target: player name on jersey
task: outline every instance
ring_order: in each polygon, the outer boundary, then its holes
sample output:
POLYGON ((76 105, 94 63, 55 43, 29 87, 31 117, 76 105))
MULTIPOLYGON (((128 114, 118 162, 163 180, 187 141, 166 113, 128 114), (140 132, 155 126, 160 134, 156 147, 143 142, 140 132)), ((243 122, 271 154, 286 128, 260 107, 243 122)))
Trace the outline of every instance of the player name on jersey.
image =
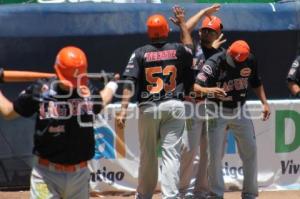
POLYGON ((151 62, 165 60, 176 60, 177 58, 176 54, 176 50, 163 50, 165 51, 153 52, 146 52, 144 55, 145 58, 147 62, 151 62))

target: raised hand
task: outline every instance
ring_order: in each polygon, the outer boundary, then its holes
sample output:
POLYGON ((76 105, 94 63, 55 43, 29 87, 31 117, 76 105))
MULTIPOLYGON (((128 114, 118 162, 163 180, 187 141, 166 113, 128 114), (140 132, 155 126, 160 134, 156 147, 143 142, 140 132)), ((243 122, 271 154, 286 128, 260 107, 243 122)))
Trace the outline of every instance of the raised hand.
POLYGON ((227 40, 223 38, 224 35, 222 34, 224 33, 220 34, 220 36, 212 43, 212 47, 216 49, 218 49, 221 45, 227 41, 227 40))
POLYGON ((203 10, 204 11, 204 15, 208 16, 209 17, 215 13, 220 10, 221 5, 219 4, 213 4, 212 6, 208 7, 203 10))
POLYGON ((177 5, 176 5, 172 8, 174 16, 175 17, 170 17, 170 19, 174 24, 179 25, 183 23, 185 23, 185 14, 184 9, 177 5))

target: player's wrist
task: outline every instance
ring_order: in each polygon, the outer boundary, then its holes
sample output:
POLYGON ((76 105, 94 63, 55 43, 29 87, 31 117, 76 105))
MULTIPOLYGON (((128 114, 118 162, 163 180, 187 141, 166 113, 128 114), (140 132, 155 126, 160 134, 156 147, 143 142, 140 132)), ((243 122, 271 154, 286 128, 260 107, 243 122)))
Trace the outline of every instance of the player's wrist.
POLYGON ((209 8, 205 8, 203 11, 203 15, 207 17, 209 17, 209 13, 208 12, 209 8))
POLYGON ((206 88, 205 88, 204 92, 205 94, 209 94, 214 93, 214 92, 213 88, 215 87, 208 87, 206 88))
POLYGON ((268 103, 266 99, 260 99, 260 101, 262 104, 263 105, 268 105, 268 103))

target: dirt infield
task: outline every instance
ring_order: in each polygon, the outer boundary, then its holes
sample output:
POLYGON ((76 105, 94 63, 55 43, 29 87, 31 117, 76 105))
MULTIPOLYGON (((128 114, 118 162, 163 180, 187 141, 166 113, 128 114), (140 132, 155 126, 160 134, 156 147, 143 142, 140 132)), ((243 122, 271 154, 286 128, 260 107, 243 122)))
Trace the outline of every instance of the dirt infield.
MULTIPOLYGON (((259 199, 285 199, 283 198, 290 199, 299 199, 300 197, 300 191, 271 191, 269 192, 260 192, 259 199)), ((21 191, 17 192, 0 192, 0 199, 28 199, 29 197, 29 193, 30 192, 26 191, 19 192, 21 191)), ((110 199, 134 199, 134 195, 132 194, 128 194, 120 195, 121 194, 113 196, 114 195, 103 195, 96 197, 91 197, 91 199, 103 199, 101 198, 110 199)), ((229 192, 225 194, 225 199, 240 199, 240 192, 229 192)), ((160 198, 160 194, 156 194, 153 198, 154 199, 158 199, 160 198)))

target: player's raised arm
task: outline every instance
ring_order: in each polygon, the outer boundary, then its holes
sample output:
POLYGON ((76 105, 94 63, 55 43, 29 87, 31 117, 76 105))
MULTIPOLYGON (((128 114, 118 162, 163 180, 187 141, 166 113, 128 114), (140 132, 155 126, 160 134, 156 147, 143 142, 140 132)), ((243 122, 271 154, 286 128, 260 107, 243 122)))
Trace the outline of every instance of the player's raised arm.
POLYGON ((121 75, 117 74, 114 77, 114 79, 110 80, 105 86, 103 90, 100 91, 100 95, 102 99, 102 105, 105 106, 109 104, 113 98, 115 93, 116 93, 117 87, 118 89, 118 83, 117 85, 116 81, 119 80, 120 76, 121 75))
POLYGON ((187 28, 185 21, 185 16, 184 9, 177 5, 173 7, 173 9, 174 17, 171 17, 170 20, 180 28, 181 38, 182 43, 186 45, 193 45, 192 39, 190 34, 187 28))
POLYGON ((194 15, 187 20, 186 25, 189 32, 191 33, 197 25, 200 20, 205 16, 210 16, 216 12, 220 9, 220 4, 213 4, 212 6, 202 9, 199 11, 194 15))

